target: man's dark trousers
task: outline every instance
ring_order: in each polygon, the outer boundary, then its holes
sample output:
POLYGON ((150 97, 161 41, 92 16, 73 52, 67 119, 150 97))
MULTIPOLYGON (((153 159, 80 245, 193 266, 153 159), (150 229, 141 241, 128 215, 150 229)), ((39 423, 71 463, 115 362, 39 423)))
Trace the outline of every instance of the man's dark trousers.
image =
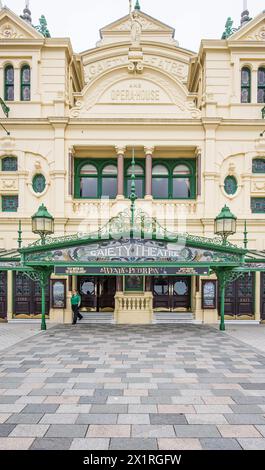
POLYGON ((77 319, 78 317, 80 321, 83 318, 79 311, 79 306, 77 305, 72 305, 72 309, 74 314, 73 320, 73 324, 76 324, 77 323, 77 319))

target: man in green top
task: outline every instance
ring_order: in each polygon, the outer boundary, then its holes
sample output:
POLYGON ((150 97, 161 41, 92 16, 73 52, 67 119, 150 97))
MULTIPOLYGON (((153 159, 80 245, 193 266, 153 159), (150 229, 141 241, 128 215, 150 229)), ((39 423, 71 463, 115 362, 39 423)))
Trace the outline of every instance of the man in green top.
POLYGON ((81 297, 77 291, 78 290, 73 290, 71 301, 72 310, 74 315, 73 318, 73 323, 71 324, 75 325, 77 322, 77 318, 80 320, 84 319, 82 318, 84 317, 80 314, 79 309, 81 302, 81 297))

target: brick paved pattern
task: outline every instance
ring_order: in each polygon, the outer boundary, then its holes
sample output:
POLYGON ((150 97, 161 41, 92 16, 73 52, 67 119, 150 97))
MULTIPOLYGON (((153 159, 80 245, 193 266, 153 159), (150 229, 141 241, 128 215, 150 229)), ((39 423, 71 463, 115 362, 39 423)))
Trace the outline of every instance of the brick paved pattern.
POLYGON ((145 450, 224 449, 265 449, 265 356, 249 346, 211 327, 191 325, 173 326, 160 325, 142 326, 78 325, 77 327, 58 326, 0 353, 0 449, 53 449, 94 450, 141 449, 145 450))

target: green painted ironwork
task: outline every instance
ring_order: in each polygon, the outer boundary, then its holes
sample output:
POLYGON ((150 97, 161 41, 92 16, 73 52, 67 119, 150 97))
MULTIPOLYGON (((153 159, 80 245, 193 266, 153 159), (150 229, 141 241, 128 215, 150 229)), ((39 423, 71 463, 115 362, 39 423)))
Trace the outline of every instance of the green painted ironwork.
POLYGON ((22 223, 20 219, 19 223, 18 234, 18 249, 21 249, 22 245, 22 223))
POLYGON ((245 219, 244 232, 244 247, 247 251, 248 245, 248 237, 247 226, 247 222, 245 219))
POLYGON ((137 199, 136 191, 135 178, 135 152, 133 148, 132 155, 132 166, 131 185, 131 195, 130 193, 131 206, 130 211, 131 209, 131 227, 130 232, 132 235, 133 236, 134 225, 135 215, 135 202, 137 199))
POLYGON ((220 325, 220 331, 224 331, 226 330, 225 321, 225 290, 227 285, 232 282, 238 279, 245 274, 243 273, 245 272, 238 272, 231 269, 223 268, 216 268, 212 270, 215 272, 215 273, 217 277, 219 285, 220 293, 220 314, 221 318, 220 325))
POLYGON ((141 10, 141 9, 140 5, 139 0, 136 0, 135 6, 134 9, 137 10, 141 10))
POLYGON ((225 26, 225 30, 223 34, 221 39, 227 39, 233 34, 238 30, 235 28, 233 28, 233 23, 234 23, 231 17, 228 17, 225 26))
MULTIPOLYGON (((143 159, 135 159, 135 183, 136 187, 135 191, 138 198, 142 199, 145 195, 145 160, 143 159), (137 183, 138 182, 142 183, 141 184, 141 189, 140 193, 138 192, 137 183)), ((125 193, 127 198, 131 198, 130 197, 131 188, 130 190, 131 181, 131 176, 132 168, 131 161, 125 160, 125 193)))
POLYGON ((46 303, 46 287, 48 286, 51 274, 53 273, 53 268, 35 268, 34 271, 26 271, 25 270, 24 275, 28 277, 32 280, 36 282, 39 282, 41 288, 42 308, 41 328, 42 332, 47 330, 46 319, 46 313, 45 309, 46 303))
POLYGON ((0 104, 3 111, 6 117, 8 118, 9 116, 10 109, 3 100, 4 99, 0 98, 0 104))
POLYGON ((226 194, 230 195, 234 195, 236 193, 238 188, 238 184, 237 179, 233 176, 227 176, 224 181, 224 187, 226 194))
POLYGON ((44 176, 45 175, 40 174, 36 174, 38 175, 35 175, 32 181, 32 186, 35 193, 41 193, 45 190, 46 184, 46 180, 44 176))
POLYGON ((40 33, 46 38, 50 38, 51 37, 46 18, 44 15, 40 15, 42 16, 39 19, 39 25, 35 26, 35 29, 40 33))

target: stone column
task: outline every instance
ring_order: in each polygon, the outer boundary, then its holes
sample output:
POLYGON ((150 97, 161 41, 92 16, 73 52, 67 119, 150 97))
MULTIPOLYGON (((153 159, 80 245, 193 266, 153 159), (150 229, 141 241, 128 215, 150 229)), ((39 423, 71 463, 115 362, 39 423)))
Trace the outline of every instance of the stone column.
POLYGON ((116 287, 117 292, 123 292, 123 277, 121 276, 117 276, 117 280, 116 287))
POLYGON ((120 199, 124 199, 124 156, 126 149, 126 147, 122 146, 116 146, 117 158, 118 178, 117 185, 118 183, 117 198, 120 199))
POLYGON ((144 148, 146 159, 146 170, 145 179, 146 183, 145 188, 145 199, 152 199, 152 162, 154 150, 154 147, 146 147, 144 148))

